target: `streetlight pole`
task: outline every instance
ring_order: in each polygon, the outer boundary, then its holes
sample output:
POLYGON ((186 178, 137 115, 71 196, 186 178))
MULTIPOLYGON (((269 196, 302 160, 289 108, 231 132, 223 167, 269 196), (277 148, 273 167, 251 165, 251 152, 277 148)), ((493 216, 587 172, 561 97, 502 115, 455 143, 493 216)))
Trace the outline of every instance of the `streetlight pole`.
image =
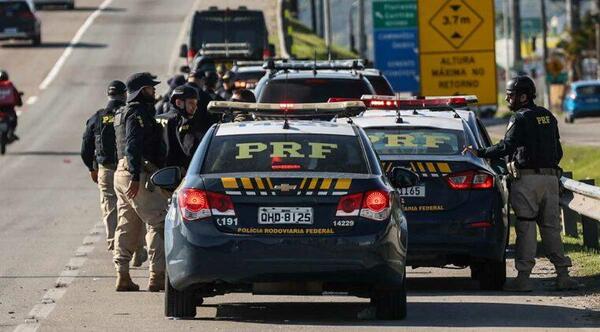
POLYGON ((364 0, 358 0, 358 51, 361 58, 366 58, 366 44, 365 23, 365 11, 364 0))
POLYGON ((356 1, 351 5, 348 18, 348 26, 350 42, 350 49, 355 52, 356 52, 356 41, 355 37, 354 20, 354 14, 356 10, 358 3, 358 1, 356 1))
POLYGON ((331 54, 331 42, 332 38, 331 33, 332 33, 331 26, 331 22, 330 1, 328 0, 323 0, 323 5, 324 29, 325 41, 329 57, 331 54))
POLYGON ((546 11, 545 0, 540 0, 541 2, 542 29, 543 55, 542 54, 543 68, 544 68, 543 72, 544 86, 545 90, 544 97, 544 106, 549 109, 551 108, 551 104, 550 87, 549 82, 547 79, 548 48, 547 43, 547 15, 546 11))

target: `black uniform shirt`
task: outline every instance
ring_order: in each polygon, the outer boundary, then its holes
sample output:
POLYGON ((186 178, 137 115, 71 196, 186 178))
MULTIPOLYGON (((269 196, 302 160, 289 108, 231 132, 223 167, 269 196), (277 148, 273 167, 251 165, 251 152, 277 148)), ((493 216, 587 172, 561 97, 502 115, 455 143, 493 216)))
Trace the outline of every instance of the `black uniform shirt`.
POLYGON ((81 151, 81 158, 90 171, 96 170, 95 164, 106 165, 116 164, 116 151, 115 134, 113 125, 114 119, 114 115, 117 109, 125 105, 124 102, 117 100, 110 100, 105 108, 98 111, 87 120, 82 142, 81 151))
POLYGON ((193 117, 188 116, 184 111, 178 109, 172 105, 167 113, 157 116, 157 121, 163 126, 167 144, 167 154, 165 162, 165 166, 178 166, 186 168, 188 167, 192 157, 204 134, 204 132, 199 131, 194 124, 193 117))
POLYGON ((562 147, 561 147, 557 121, 551 112, 544 108, 531 104, 528 108, 524 108, 516 112, 511 118, 504 139, 495 145, 478 150, 478 155, 485 158, 501 158, 509 155, 511 161, 516 161, 517 167, 523 169, 558 168, 558 165, 563 155, 562 147))

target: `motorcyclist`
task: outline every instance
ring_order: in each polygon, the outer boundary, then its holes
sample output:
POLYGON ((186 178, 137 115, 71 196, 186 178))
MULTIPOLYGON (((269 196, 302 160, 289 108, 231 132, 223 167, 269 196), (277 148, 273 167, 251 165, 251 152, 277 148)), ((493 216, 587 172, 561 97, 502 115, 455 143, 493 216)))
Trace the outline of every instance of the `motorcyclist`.
POLYGON ((10 79, 7 71, 0 69, 0 112, 3 116, 7 116, 9 128, 8 137, 9 141, 13 141, 18 139, 18 137, 15 133, 18 122, 18 117, 15 108, 23 105, 21 95, 23 94, 19 92, 10 79))

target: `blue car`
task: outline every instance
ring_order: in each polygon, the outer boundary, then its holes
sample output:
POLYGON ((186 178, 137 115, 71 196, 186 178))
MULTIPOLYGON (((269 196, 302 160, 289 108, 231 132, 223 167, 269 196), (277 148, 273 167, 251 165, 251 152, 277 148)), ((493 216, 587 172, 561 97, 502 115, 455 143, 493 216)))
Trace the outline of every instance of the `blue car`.
POLYGON ((600 80, 589 80, 585 81, 578 81, 573 83, 570 87, 563 104, 563 112, 566 114, 564 118, 566 123, 573 123, 576 118, 591 117, 600 116, 600 80))
MULTIPOLYGON (((396 187, 414 186, 418 180, 417 174, 405 168, 396 168, 390 180, 386 177, 364 131, 352 124, 339 124, 321 121, 287 120, 273 120, 218 124, 209 130, 195 154, 185 178, 175 191, 165 223, 165 247, 167 270, 165 298, 165 315, 171 317, 195 317, 197 305, 205 298, 232 292, 244 292, 257 294, 298 295, 344 294, 372 299, 379 319, 403 319, 406 314, 405 268, 407 238, 406 221, 396 187)), ((176 187, 181 178, 177 168, 164 168, 153 175, 153 183, 163 188, 176 187)), ((229 108, 241 103, 211 102, 229 108)))

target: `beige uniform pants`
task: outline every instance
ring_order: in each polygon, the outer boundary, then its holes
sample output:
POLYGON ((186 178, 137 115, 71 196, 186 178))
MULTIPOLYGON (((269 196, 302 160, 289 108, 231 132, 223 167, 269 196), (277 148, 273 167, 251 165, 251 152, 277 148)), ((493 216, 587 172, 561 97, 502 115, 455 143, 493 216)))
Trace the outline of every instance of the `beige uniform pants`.
POLYGON ((159 187, 150 192, 146 187, 149 176, 145 171, 140 174, 140 187, 136 197, 132 199, 128 198, 126 193, 132 178, 128 170, 126 159, 120 159, 115 176, 115 187, 118 203, 118 223, 115 234, 114 264, 118 272, 129 272, 129 264, 134 251, 138 248, 140 233, 145 225, 147 225, 146 242, 148 246, 149 268, 150 272, 164 272, 165 268, 164 243, 164 220, 167 208, 167 198, 161 193, 159 187))
POLYGON ((510 194, 511 205, 518 219, 515 226, 516 230, 516 254, 515 265, 518 272, 530 273, 535 264, 535 256, 537 247, 536 224, 540 229, 540 233, 545 254, 556 268, 568 267, 572 265, 569 257, 565 256, 561 236, 561 227, 559 217, 559 190, 558 177, 551 175, 523 175, 521 178, 512 183, 510 194))
POLYGON ((109 168, 99 165, 98 174, 98 186, 100 193, 100 203, 103 222, 105 226, 108 249, 110 251, 114 250, 114 236, 117 225, 117 199, 114 187, 114 175, 115 171, 109 168))

